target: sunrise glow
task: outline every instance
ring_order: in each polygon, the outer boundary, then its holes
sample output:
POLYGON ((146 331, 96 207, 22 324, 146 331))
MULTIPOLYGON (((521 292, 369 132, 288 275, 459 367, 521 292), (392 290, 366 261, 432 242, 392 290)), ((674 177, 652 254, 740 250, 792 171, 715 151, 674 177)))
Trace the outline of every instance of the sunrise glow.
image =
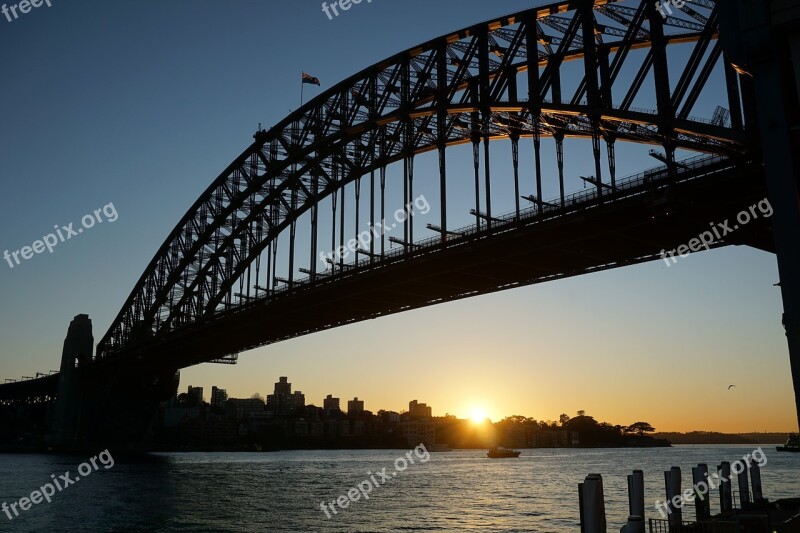
POLYGON ((473 407, 470 411, 469 416, 472 421, 476 423, 482 423, 487 419, 487 414, 485 410, 481 407, 473 407))

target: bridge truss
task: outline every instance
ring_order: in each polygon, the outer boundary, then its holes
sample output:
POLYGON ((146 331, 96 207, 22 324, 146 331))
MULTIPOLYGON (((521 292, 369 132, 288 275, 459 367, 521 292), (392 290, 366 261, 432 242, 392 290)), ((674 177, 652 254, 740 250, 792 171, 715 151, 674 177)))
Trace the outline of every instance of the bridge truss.
MULTIPOLYGON (((565 139, 584 139, 592 145, 582 156, 590 161, 595 174, 582 179, 591 189, 590 201, 598 205, 618 197, 629 182, 618 179, 616 151, 619 142, 652 145, 664 166, 657 173, 662 180, 675 181, 690 167, 675 156, 682 151, 706 154, 717 163, 749 156, 750 83, 724 57, 718 40, 719 16, 714 0, 696 0, 664 18, 651 0, 571 0, 523 11, 454 32, 405 51, 364 70, 329 89, 271 129, 255 133, 255 141, 221 173, 183 217, 155 255, 97 348, 97 359, 109 359, 140 343, 202 326, 253 302, 264 301, 360 267, 372 268, 398 253, 412 255, 421 247, 413 216, 405 218, 392 242, 400 248, 389 251, 385 234, 358 245, 351 263, 342 258, 320 265, 319 252, 346 248, 366 225, 387 218, 387 208, 412 204, 422 181, 435 192, 425 248, 448 249, 466 234, 490 235, 510 223, 569 211, 575 200, 565 170, 565 139), (497 152, 489 147, 498 140, 508 143, 514 202, 509 213, 501 213, 492 194, 498 187, 492 164, 497 152), (471 179, 452 174, 454 152, 459 146, 472 147, 471 179), (467 195, 471 198, 471 226, 454 225, 453 198, 467 195), (696 118, 698 103, 710 89, 719 106, 705 118, 696 118), (436 176, 420 175, 418 159, 426 153, 436 159, 436 176), (521 151, 532 151, 531 169, 521 163, 521 151), (555 158, 556 173, 545 172, 545 157, 555 158), (554 142, 555 152, 545 153, 544 139, 554 142), (648 110, 634 105, 638 101, 652 104, 648 110), (398 195, 389 191, 396 176, 398 195), (548 190, 558 191, 545 201, 548 190)), ((235 354, 228 354, 217 362, 235 361, 235 354)))

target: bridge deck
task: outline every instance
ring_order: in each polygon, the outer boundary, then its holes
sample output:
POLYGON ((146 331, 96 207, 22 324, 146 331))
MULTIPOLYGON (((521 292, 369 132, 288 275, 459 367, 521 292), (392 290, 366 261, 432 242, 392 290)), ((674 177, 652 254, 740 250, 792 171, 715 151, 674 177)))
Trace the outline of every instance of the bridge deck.
MULTIPOLYGON (((715 157, 689 167, 670 185, 666 174, 643 173, 621 183, 616 193, 598 201, 594 191, 576 196, 572 203, 538 214, 531 211, 518 221, 509 215, 489 233, 472 229, 442 245, 437 238, 424 241, 412 253, 392 255, 370 265, 369 259, 335 274, 297 283, 294 287, 272 295, 269 300, 252 301, 223 313, 220 317, 149 342, 128 354, 149 369, 181 368, 290 338, 411 309, 487 293, 658 259, 662 249, 673 250, 707 230, 711 222, 723 222, 766 197, 764 183, 755 167, 715 157)), ((772 239, 769 222, 759 218, 714 247, 740 243, 771 251, 772 239)))

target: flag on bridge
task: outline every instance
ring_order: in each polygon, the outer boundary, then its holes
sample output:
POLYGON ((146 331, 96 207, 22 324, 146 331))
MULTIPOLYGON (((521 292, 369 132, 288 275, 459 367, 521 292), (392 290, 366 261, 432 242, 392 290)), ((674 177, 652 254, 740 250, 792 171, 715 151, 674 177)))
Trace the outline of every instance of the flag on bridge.
POLYGON ((304 72, 302 74, 302 83, 305 84, 311 84, 319 86, 321 86, 320 80, 319 79, 308 74, 304 72))

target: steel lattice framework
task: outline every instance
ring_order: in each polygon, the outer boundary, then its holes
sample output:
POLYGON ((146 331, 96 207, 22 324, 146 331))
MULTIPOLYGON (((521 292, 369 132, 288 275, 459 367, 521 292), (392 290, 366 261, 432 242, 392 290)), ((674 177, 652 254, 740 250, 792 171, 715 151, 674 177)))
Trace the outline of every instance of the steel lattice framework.
MULTIPOLYGON (((323 93, 268 131, 258 131, 254 143, 217 178, 179 222, 147 268, 98 347, 97 358, 108 358, 143 340, 202 323, 234 308, 237 298, 269 298, 273 287, 259 287, 258 274, 265 251, 285 231, 293 243, 297 219, 308 212, 316 225, 320 202, 341 192, 345 186, 366 175, 378 174, 383 188, 387 166, 402 161, 408 196, 412 197, 415 155, 431 151, 439 153, 440 219, 441 247, 448 245, 446 150, 451 146, 472 143, 476 160, 476 199, 478 195, 478 157, 484 144, 486 204, 476 203, 476 226, 491 227, 489 142, 500 139, 512 142, 514 173, 518 182, 519 139, 532 139, 535 156, 536 194, 531 201, 542 210, 541 137, 552 137, 556 143, 562 203, 564 198, 563 144, 565 137, 591 138, 596 175, 592 182, 599 198, 616 190, 615 142, 620 141, 661 145, 668 170, 674 171, 676 148, 726 156, 746 151, 743 80, 721 54, 717 8, 713 0, 696 0, 664 18, 652 0, 576 0, 559 2, 486 22, 427 42, 366 69, 323 93), (717 96, 728 108, 706 122, 690 116, 714 69, 724 68, 727 93, 717 96), (562 94, 562 71, 567 62, 582 62, 583 78, 574 92, 562 94), (681 77, 671 85, 669 55, 677 43, 692 46, 688 60, 681 59, 681 77), (648 110, 631 107, 638 95, 650 91, 657 108, 648 110), (618 82, 623 68, 636 73, 631 84, 618 82), (642 59, 634 64, 632 50, 647 50, 642 59), (601 162, 601 144, 606 144, 606 177, 601 162)), ((287 284, 291 289, 295 267, 292 247, 287 284)), ((274 275, 274 257, 266 252, 267 276, 274 275)), ((382 251, 369 248, 370 261, 380 261, 382 251)), ((308 273, 311 279, 321 275, 313 265, 308 273)))

